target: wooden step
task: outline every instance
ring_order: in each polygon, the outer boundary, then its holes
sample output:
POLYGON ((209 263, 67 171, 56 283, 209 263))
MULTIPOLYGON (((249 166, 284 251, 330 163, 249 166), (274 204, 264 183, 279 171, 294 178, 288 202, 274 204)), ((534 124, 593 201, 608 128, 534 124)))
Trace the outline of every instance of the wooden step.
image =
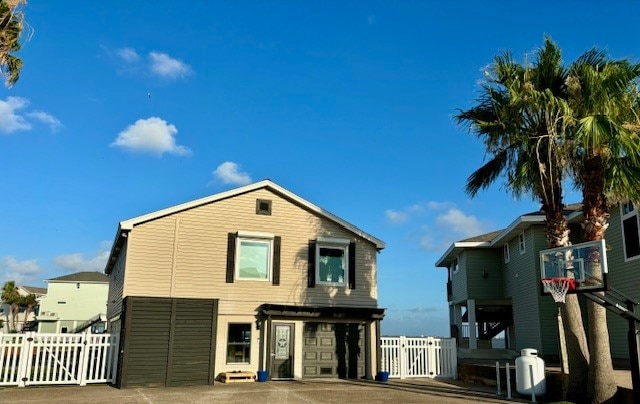
POLYGON ((256 377, 253 372, 241 371, 235 371, 231 372, 225 372, 221 373, 221 382, 225 383, 248 382, 254 382, 256 377))

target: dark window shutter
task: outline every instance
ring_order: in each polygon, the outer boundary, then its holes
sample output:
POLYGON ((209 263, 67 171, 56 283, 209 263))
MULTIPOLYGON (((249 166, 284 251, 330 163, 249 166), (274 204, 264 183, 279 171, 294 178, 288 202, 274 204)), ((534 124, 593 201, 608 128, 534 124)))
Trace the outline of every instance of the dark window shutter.
POLYGON ((348 255, 349 264, 348 271, 348 279, 349 289, 356 289, 356 243, 352 242, 349 246, 348 255))
POLYGON ((236 242, 237 237, 236 233, 228 233, 228 243, 227 260, 226 283, 234 283, 235 262, 236 242))
POLYGON ((273 246, 274 246, 273 250, 272 281, 273 285, 280 285, 280 264, 281 242, 281 236, 275 236, 273 246))
POLYGON ((315 287, 315 281, 316 249, 316 240, 309 240, 308 261, 308 287, 315 287))

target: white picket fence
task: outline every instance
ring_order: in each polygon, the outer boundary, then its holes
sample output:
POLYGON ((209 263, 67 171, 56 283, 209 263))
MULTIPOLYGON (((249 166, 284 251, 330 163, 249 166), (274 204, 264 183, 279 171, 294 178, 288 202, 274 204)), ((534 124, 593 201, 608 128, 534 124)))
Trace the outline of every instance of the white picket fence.
POLYGON ((434 378, 457 378, 457 355, 456 340, 452 338, 420 337, 381 337, 381 366, 383 371, 389 372, 389 378, 417 378, 421 377, 434 378))
POLYGON ((16 386, 23 387, 31 385, 70 384, 84 385, 91 383, 106 383, 115 381, 117 367, 119 340, 119 335, 82 333, 83 334, 48 334, 31 332, 20 334, 0 334, 0 386, 16 386))

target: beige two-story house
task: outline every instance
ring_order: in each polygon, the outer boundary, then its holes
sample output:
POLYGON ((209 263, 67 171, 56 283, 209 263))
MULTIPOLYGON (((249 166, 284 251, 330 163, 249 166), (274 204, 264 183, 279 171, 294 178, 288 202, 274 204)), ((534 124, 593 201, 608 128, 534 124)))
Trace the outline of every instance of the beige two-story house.
POLYGON ((268 371, 270 379, 333 378, 372 378, 377 371, 377 353, 384 310, 378 307, 376 255, 385 246, 383 242, 349 223, 268 180, 256 183, 120 222, 105 271, 111 283, 107 316, 111 332, 121 332, 122 344, 118 382, 119 386, 210 384, 224 372, 243 371, 247 372, 268 371))

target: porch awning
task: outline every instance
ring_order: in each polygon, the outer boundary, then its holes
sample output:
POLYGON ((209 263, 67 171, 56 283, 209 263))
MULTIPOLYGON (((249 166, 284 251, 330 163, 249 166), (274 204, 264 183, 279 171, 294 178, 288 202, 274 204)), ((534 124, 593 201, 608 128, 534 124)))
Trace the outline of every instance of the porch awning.
POLYGON ((306 318, 329 319, 362 320, 379 320, 383 319, 385 309, 379 308, 355 307, 325 306, 303 306, 291 305, 269 304, 263 304, 258 309, 258 317, 299 317, 306 318))

